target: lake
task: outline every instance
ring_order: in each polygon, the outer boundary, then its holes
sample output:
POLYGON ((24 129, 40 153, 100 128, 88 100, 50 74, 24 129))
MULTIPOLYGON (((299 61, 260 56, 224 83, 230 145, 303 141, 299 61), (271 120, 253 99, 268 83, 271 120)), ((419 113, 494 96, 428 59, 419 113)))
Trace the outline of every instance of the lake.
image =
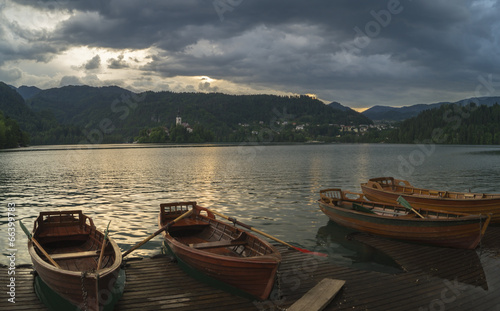
MULTIPOLYGON (((197 201, 200 205, 211 208, 299 247, 330 254, 329 259, 337 264, 367 269, 390 272, 396 269, 390 259, 368 246, 345 238, 352 232, 334 224, 318 209, 319 189, 334 187, 361 192, 360 183, 374 177, 391 176, 408 180, 416 186, 461 191, 488 192, 500 192, 500 148, 495 146, 403 145, 377 144, 232 145, 108 145, 38 146, 4 151, 0 152, 0 241, 2 246, 7 245, 8 233, 7 206, 15 203, 17 220, 21 220, 31 231, 34 220, 40 211, 81 209, 93 219, 98 228, 104 229, 111 219, 110 234, 124 251, 157 230, 157 216, 160 203, 178 201, 197 201)), ((27 239, 17 225, 15 246, 17 250, 16 264, 31 264, 26 245, 27 239)), ((159 254, 162 240, 157 237, 129 256, 141 257, 159 254)), ((3 247, 0 263, 7 264, 7 248, 3 247)))

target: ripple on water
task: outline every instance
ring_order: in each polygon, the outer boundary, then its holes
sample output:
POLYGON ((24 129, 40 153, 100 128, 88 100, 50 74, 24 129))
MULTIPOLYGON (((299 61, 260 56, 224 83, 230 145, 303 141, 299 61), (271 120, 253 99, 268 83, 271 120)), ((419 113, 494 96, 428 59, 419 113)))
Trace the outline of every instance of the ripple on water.
MULTIPOLYGON (((398 169, 399 157, 407 158, 416 148, 412 145, 322 145, 298 146, 258 146, 162 148, 129 148, 125 145, 118 148, 105 147, 81 150, 67 150, 63 148, 32 148, 32 151, 0 152, 0 182, 1 200, 15 202, 18 207, 18 215, 30 229, 39 211, 80 209, 93 218, 99 228, 103 230, 111 219, 110 232, 122 249, 127 249, 157 230, 157 213, 162 202, 193 200, 204 206, 213 208, 283 240, 303 247, 329 253, 334 262, 349 265, 388 265, 380 262, 377 256, 367 256, 362 248, 352 247, 352 241, 347 241, 340 228, 331 228, 327 217, 319 211, 316 201, 320 189, 334 187, 360 192, 359 183, 369 178, 390 174, 411 179, 414 184, 425 185, 429 183, 438 188, 469 187, 499 192, 500 169, 496 164, 496 157, 482 153, 470 153, 467 147, 442 148, 438 145, 433 154, 414 167, 411 176, 398 169)), ((157 237, 135 252, 132 256, 151 256, 160 253, 161 238, 157 237)), ((31 262, 25 249, 26 239, 21 233, 16 242, 19 249, 19 264, 31 262)), ((6 242, 6 224, 0 222, 0 242, 6 242)))

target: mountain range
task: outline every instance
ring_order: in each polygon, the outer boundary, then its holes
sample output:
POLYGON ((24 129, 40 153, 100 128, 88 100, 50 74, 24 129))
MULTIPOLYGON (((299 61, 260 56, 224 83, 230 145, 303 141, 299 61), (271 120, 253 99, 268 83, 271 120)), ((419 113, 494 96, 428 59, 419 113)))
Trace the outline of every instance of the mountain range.
POLYGON ((402 121, 416 116, 426 110, 438 108, 445 104, 457 104, 462 106, 472 103, 479 105, 491 106, 496 103, 500 103, 500 97, 480 97, 478 98, 469 98, 454 102, 441 102, 429 104, 418 104, 410 106, 401 107, 379 106, 374 106, 362 112, 362 114, 374 121, 402 121))
POLYGON ((464 105, 472 102, 490 107, 499 102, 500 97, 469 98, 455 102, 443 102, 402 107, 374 106, 361 114, 337 102, 325 104, 319 100, 306 96, 246 95, 230 95, 218 93, 176 93, 167 91, 135 93, 116 86, 101 87, 81 86, 68 86, 43 90, 36 87, 23 86, 16 88, 0 82, 0 110, 6 116, 18 121, 20 129, 29 133, 34 144, 76 143, 87 140, 106 143, 134 141, 139 134, 147 136, 154 127, 161 131, 173 128, 177 116, 181 116, 185 127, 190 126, 204 133, 203 137, 213 137, 214 141, 242 141, 264 129, 272 129, 274 138, 279 141, 301 141, 312 140, 337 141, 341 130, 340 125, 369 125, 376 121, 397 122, 415 117, 425 111, 452 104, 464 105), (296 124, 301 130, 296 129, 296 124))
MULTIPOLYGON (((376 121, 400 121, 417 116, 420 112, 431 109, 438 108, 444 104, 454 104, 465 105, 472 102, 481 105, 491 106, 496 103, 500 103, 500 97, 479 97, 477 98, 472 98, 464 99, 454 102, 442 102, 427 104, 417 104, 409 106, 399 107, 384 106, 376 105, 362 112, 362 114, 371 120, 376 121)), ((22 86, 18 88, 10 86, 20 94, 25 101, 28 101, 36 96, 40 93, 46 93, 42 96, 47 98, 47 93, 63 93, 66 88, 70 91, 80 90, 87 91, 96 88, 88 87, 72 86, 47 90, 43 90, 34 86, 22 86)), ((343 111, 354 111, 349 107, 345 106, 338 102, 334 101, 326 105, 332 108, 343 111)), ((108 87, 114 97, 117 92, 133 94, 131 92, 118 87, 108 87)), ((48 96, 54 99, 54 96, 48 96)))
POLYGON ((274 138, 290 141, 300 141, 312 139, 324 135, 334 137, 339 134, 328 127, 334 124, 358 125, 363 124, 372 124, 371 120, 356 111, 336 103, 327 106, 319 100, 306 96, 246 95, 230 95, 218 93, 199 93, 149 92, 137 93, 115 86, 102 87, 80 86, 68 86, 43 90, 33 87, 24 86, 17 88, 0 83, 0 110, 10 117, 19 121, 20 128, 31 134, 33 144, 76 143, 82 140, 104 142, 132 142, 141 131, 158 127, 169 129, 176 125, 176 116, 181 116, 184 123, 212 133, 215 141, 241 141, 265 128, 273 130, 274 138), (295 131, 295 124, 311 124, 313 133, 295 131), (2 93, 7 100, 1 100, 2 93))

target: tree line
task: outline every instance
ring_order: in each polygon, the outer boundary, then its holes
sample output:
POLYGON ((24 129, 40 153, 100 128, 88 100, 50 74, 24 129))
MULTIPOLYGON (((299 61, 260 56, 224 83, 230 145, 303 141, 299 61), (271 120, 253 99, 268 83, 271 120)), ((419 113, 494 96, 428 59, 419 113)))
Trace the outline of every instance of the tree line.
POLYGON ((482 105, 478 106, 474 102, 466 105, 450 104, 445 104, 438 108, 424 111, 417 116, 406 120, 400 123, 397 130, 393 131, 390 136, 390 141, 397 143, 407 143, 430 142, 442 144, 468 144, 495 145, 500 144, 500 105, 497 103, 491 106, 482 105))
POLYGON ((13 148, 21 146, 27 146, 30 142, 29 135, 26 131, 21 131, 17 122, 11 118, 5 117, 2 111, 0 111, 0 149, 9 148, 13 148))
POLYGON ((303 142, 312 141, 354 143, 417 143, 425 141, 446 144, 500 144, 500 108, 498 104, 491 106, 445 104, 438 108, 423 111, 418 116, 399 123, 395 129, 382 130, 370 128, 362 132, 343 131, 341 125, 356 126, 362 124, 371 125, 372 121, 361 114, 351 110, 336 109, 308 96, 240 95, 230 95, 218 93, 195 93, 147 92, 136 94, 118 87, 107 87, 71 86, 40 91, 31 98, 24 100, 17 92, 7 85, 0 83, 0 108, 3 112, 0 125, 0 144, 1 148, 28 144, 77 144, 82 142, 99 143, 190 143, 213 142, 303 142), (185 125, 175 125, 175 118, 179 113, 182 117, 182 121, 190 123, 190 129, 185 125))

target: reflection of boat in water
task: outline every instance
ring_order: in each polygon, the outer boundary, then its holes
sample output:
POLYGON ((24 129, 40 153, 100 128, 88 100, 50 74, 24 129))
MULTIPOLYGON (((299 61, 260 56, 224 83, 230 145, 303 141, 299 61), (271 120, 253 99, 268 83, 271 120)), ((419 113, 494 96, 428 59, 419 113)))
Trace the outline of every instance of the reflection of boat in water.
POLYGON ((443 248, 407 243, 394 240, 390 240, 371 235, 361 233, 353 236, 354 240, 367 244, 385 253, 392 258, 408 272, 416 272, 420 271, 431 276, 438 277, 449 282, 459 282, 489 290, 486 277, 481 261, 476 251, 460 249, 443 248))
POLYGON ((389 256, 383 252, 365 243, 358 241, 352 237, 359 234, 354 230, 341 226, 330 220, 326 225, 319 228, 316 235, 317 243, 324 246, 328 250, 329 258, 334 260, 336 264, 344 265, 363 270, 368 270, 389 273, 398 273, 403 271, 399 265, 389 256))
MULTIPOLYGON (((331 248, 335 248, 334 252, 352 260, 352 267, 362 270, 370 270, 388 273, 407 272, 421 272, 433 277, 437 277, 453 284, 455 281, 488 290, 488 284, 481 260, 476 251, 459 249, 443 248, 407 243, 383 238, 363 233, 359 233, 354 230, 341 226, 330 220, 326 226, 320 227, 316 236, 318 243, 331 248)), ((335 263, 339 264, 337 258, 335 263)))

